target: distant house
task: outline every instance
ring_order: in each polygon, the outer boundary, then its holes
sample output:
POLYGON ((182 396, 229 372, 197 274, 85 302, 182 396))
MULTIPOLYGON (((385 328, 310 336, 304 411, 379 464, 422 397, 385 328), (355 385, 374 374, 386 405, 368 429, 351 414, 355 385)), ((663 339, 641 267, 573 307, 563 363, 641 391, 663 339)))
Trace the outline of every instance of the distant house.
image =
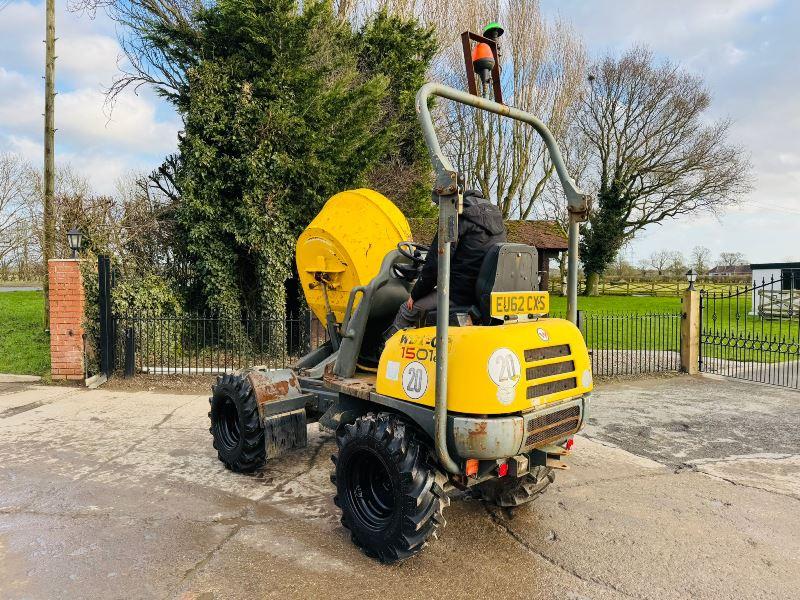
POLYGON ((800 290, 800 262, 776 262, 774 263, 767 263, 751 264, 752 276, 755 285, 768 284, 774 283, 774 290, 779 291, 800 290))
MULTIPOLYGON (((509 242, 526 244, 535 247, 538 253, 538 268, 541 277, 540 284, 540 289, 547 290, 549 283, 549 261, 553 258, 557 259, 560 253, 568 251, 568 239, 562 228, 556 221, 544 220, 511 220, 506 222, 509 242)), ((409 220, 414 241, 423 244, 430 244, 437 229, 437 219, 413 219, 409 220)))
POLYGON ((752 274, 751 265, 743 264, 742 265, 726 266, 714 266, 708 273, 708 277, 748 277, 752 274))
POLYGON ((785 306, 796 303, 800 292, 800 262, 777 262, 773 263, 765 263, 751 264, 753 284, 752 295, 751 314, 769 314, 782 302, 785 306))

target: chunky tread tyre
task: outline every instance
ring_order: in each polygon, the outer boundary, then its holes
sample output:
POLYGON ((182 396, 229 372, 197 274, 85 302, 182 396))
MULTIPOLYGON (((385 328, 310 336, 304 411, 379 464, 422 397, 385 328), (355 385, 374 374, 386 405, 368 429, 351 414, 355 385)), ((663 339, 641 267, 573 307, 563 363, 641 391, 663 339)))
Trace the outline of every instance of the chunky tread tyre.
POLYGON ((513 508, 529 503, 541 495, 555 478, 555 474, 552 468, 541 466, 533 467, 531 472, 519 478, 496 478, 479 484, 473 488, 473 495, 489 503, 502 507, 513 508))
POLYGON ((342 511, 342 525, 350 531, 352 541, 368 555, 386 564, 406 559, 421 551, 446 523, 442 513, 449 500, 443 489, 445 477, 430 464, 428 448, 416 438, 413 428, 398 416, 390 413, 369 413, 350 424, 343 425, 337 432, 336 439, 339 452, 331 458, 336 466, 330 480, 338 487, 334 502, 342 511))
POLYGON ((225 374, 217 379, 216 384, 212 388, 212 396, 209 400, 212 409, 208 413, 211 423, 210 431, 214 440, 213 444, 218 453, 219 460, 228 468, 236 472, 249 473, 264 465, 266 458, 265 433, 259 417, 259 412, 251 384, 246 375, 225 374))

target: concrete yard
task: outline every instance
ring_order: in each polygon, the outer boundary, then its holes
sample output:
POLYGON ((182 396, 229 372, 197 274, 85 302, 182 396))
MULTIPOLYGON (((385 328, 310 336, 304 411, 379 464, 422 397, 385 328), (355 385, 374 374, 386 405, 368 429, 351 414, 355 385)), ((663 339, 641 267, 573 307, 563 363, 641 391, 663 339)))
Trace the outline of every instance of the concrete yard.
POLYGON ((448 522, 439 539, 417 557, 396 566, 382 566, 360 554, 340 525, 329 477, 333 439, 312 426, 309 447, 274 462, 255 477, 226 472, 212 450, 207 417, 207 396, 37 386, 30 383, 0 383, 0 598, 175 598, 208 600, 226 598, 555 598, 564 599, 641 598, 798 598, 800 590, 800 392, 708 377, 675 377, 601 385, 595 393, 590 424, 576 442, 570 471, 558 473, 556 483, 534 504, 510 514, 473 500, 455 499, 445 514, 448 522))

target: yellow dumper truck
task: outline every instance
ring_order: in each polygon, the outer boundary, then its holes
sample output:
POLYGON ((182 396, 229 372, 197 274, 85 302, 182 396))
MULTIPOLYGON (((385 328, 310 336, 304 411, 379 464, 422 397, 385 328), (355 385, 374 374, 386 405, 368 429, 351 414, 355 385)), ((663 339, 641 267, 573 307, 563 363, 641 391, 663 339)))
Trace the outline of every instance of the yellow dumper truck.
POLYGON ((331 479, 335 487, 335 501, 354 543, 381 562, 401 561, 419 552, 445 524, 442 513, 451 491, 467 490, 489 502, 512 508, 528 502, 547 487, 569 453, 572 437, 583 425, 593 383, 589 356, 582 335, 575 325, 577 225, 586 217, 589 199, 568 176, 557 144, 544 124, 527 112, 431 82, 420 88, 415 104, 436 175, 432 198, 439 208, 438 247, 429 249, 413 242, 407 220, 387 198, 369 189, 348 190, 331 198, 297 241, 296 266, 308 306, 326 327, 329 340, 286 370, 255 368, 219 377, 210 400, 211 431, 220 460, 233 471, 248 472, 261 468, 269 458, 307 443, 306 425, 315 421, 335 434, 337 447, 331 479), (563 188, 572 220, 570 235, 569 320, 548 318, 549 297, 538 290, 537 249, 521 244, 496 244, 483 260, 472 306, 451 306, 449 297, 450 249, 456 242, 461 194, 458 175, 441 150, 427 105, 434 95, 529 124, 543 138, 563 188), (418 327, 397 332, 386 342, 381 338, 412 285, 427 252, 438 252, 437 308, 422 317, 418 327))

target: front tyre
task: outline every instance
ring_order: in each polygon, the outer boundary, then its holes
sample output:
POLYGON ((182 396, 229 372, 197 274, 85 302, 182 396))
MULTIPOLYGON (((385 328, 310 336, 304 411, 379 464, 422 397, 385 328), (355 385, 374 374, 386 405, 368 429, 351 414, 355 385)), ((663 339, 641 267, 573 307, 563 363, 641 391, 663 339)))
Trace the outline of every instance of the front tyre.
POLYGON ((226 374, 219 378, 212 388, 212 396, 209 400, 212 409, 208 413, 211 423, 210 432, 213 436, 214 446, 218 453, 218 457, 231 471, 247 473, 254 471, 266 463, 265 431, 260 421, 257 403, 250 381, 246 375, 232 375, 226 374))
POLYGON ((398 416, 388 413, 369 413, 352 424, 343 425, 337 432, 338 455, 332 457, 336 465, 332 480, 336 484, 337 492, 334 502, 342 511, 342 524, 350 530, 352 539, 367 555, 388 563, 403 560, 421 551, 440 526, 446 525, 441 511, 450 503, 442 487, 444 478, 428 463, 428 450, 416 437, 412 429, 398 416))

